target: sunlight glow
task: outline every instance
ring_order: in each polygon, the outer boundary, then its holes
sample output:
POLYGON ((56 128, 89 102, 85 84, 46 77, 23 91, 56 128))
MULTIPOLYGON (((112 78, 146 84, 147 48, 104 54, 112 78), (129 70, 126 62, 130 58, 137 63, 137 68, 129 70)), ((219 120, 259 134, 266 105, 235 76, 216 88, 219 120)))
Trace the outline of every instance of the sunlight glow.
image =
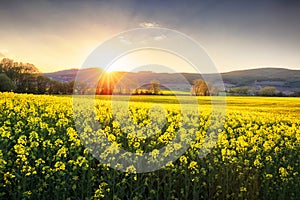
POLYGON ((155 72, 167 72, 171 73, 180 72, 197 72, 190 64, 183 59, 171 53, 165 51, 159 50, 140 50, 138 51, 132 52, 123 56, 118 59, 110 66, 106 70, 107 72, 120 71, 141 71, 141 66, 148 66, 148 70, 144 67, 142 71, 147 70, 155 72), (163 68, 154 67, 155 65, 166 66, 163 68))

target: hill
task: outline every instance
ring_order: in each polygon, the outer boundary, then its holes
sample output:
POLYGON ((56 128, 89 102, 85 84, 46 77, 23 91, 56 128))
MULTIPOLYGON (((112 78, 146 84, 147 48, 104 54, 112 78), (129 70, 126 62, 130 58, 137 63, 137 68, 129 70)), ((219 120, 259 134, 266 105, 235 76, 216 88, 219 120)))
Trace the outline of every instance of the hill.
POLYGON ((262 68, 258 69, 255 69, 239 71, 234 71, 222 74, 224 81, 229 82, 233 84, 245 86, 255 83, 258 84, 264 82, 264 81, 273 82, 272 84, 289 87, 296 86, 296 87, 300 87, 300 70, 292 70, 281 68, 262 68))
MULTIPOLYGON (((65 70, 49 73, 44 73, 44 75, 53 80, 55 80, 61 82, 70 82, 75 80, 79 69, 67 69, 69 70, 65 70)), ((102 71, 100 68, 86 68, 88 69, 81 70, 82 77, 86 77, 87 79, 91 79, 95 80, 101 75, 102 71)), ((85 80, 81 80, 79 81, 83 81, 85 80)))
MULTIPOLYGON (((259 68, 257 69, 242 70, 223 73, 221 74, 226 89, 241 87, 247 87, 258 90, 266 86, 271 86, 276 87, 277 90, 287 94, 300 90, 300 70, 293 70, 281 68, 259 68)), ((149 71, 143 71, 141 72, 116 72, 114 76, 118 77, 126 82, 135 82, 140 85, 149 84, 153 80, 157 80, 166 88, 176 90, 189 91, 193 80, 202 78, 201 74, 191 73, 156 73, 149 71)), ((69 82, 75 80, 77 74, 79 70, 77 69, 67 70, 43 74, 46 76, 54 80, 62 82, 69 82)), ((98 68, 88 68, 80 71, 80 77, 76 80, 83 81, 88 81, 90 83, 94 83, 98 81, 98 79, 102 73, 102 70, 98 68)), ((215 82, 217 75, 215 74, 203 74, 209 82, 215 82)))

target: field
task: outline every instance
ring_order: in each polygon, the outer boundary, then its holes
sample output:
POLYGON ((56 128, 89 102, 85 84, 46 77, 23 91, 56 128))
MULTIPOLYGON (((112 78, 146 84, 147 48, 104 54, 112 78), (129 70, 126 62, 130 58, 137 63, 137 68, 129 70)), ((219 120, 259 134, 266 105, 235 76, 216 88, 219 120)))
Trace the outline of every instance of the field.
MULTIPOLYGON (((300 194, 300 98, 226 97, 226 118, 221 128, 209 129, 211 122, 210 97, 197 97, 201 111, 196 113, 190 97, 182 97, 182 101, 178 101, 175 96, 131 96, 129 106, 129 117, 133 125, 127 124, 126 116, 121 109, 117 116, 112 114, 110 96, 97 96, 94 118, 88 117, 89 113, 81 112, 77 113, 71 108, 74 104, 71 96, 26 95, 0 92, 0 199, 147 199, 298 199, 300 194), (139 163, 133 159, 138 159, 147 152, 153 164, 162 163, 164 158, 171 154, 179 157, 172 162, 168 162, 160 169, 143 173, 129 163, 139 163), (190 146, 180 155, 181 144, 174 143, 174 147, 163 152, 157 150, 169 144, 175 139, 178 132, 190 146), (212 131, 211 137, 217 136, 217 141, 205 156, 199 156, 206 137, 212 131), (149 138, 139 133, 150 129, 152 119, 162 122, 162 126, 149 133, 149 138), (124 156, 117 160, 109 154, 119 155, 118 148, 124 149, 136 157, 128 160, 124 156), (158 103, 165 110, 159 109, 152 112, 157 114, 151 118, 147 113, 158 103), (192 109, 182 116, 180 110, 182 105, 192 109), (95 121, 100 125, 98 131, 94 132, 93 125, 95 121), (105 146, 101 137, 108 138, 110 146, 105 146), (82 121, 74 121, 74 115, 81 117, 82 121), (118 117, 124 121, 115 121, 118 117), (181 122, 186 119, 186 126, 181 122), (194 133, 196 137, 189 137, 194 133), (118 167, 112 165, 114 162, 118 167)), ((115 101, 121 103, 128 97, 117 97, 115 101)))

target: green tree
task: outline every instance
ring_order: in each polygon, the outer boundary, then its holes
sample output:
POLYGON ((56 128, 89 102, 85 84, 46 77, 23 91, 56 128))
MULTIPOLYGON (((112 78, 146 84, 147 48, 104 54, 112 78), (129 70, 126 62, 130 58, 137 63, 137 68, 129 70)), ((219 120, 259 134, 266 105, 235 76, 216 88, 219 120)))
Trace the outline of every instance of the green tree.
POLYGON ((73 94, 74 87, 75 83, 75 81, 70 81, 72 82, 67 83, 67 94, 73 94))
POLYGON ((238 88, 234 88, 230 89, 229 93, 233 94, 234 95, 248 95, 249 94, 248 90, 249 91, 248 87, 240 87, 238 88))
POLYGON ((43 94, 48 93, 51 81, 49 78, 41 75, 40 74, 37 78, 37 93, 39 94, 43 94))
POLYGON ((265 96, 275 96, 276 94, 276 88, 274 87, 267 86, 263 88, 258 92, 258 95, 265 96))
POLYGON ((37 91, 37 80, 36 80, 38 73, 39 75, 39 71, 33 64, 18 62, 14 62, 12 59, 4 58, 0 61, 0 73, 4 73, 9 77, 16 87, 16 91, 19 92, 36 93, 37 91))
POLYGON ((296 91, 290 96, 299 97, 300 97, 300 91, 296 91))
MULTIPOLYGON (((73 84, 73 89, 74 93, 79 94, 87 94, 88 89, 88 85, 86 83, 82 82, 78 82, 75 84, 73 84)), ((102 85, 103 84, 98 84, 97 93, 98 94, 111 95, 112 93, 113 88, 108 84, 102 85)), ((107 83, 106 81, 105 83, 107 83)))
POLYGON ((152 93, 153 94, 158 95, 156 94, 160 94, 160 84, 158 80, 153 80, 150 82, 151 88, 152 89, 150 89, 152 93))
POLYGON ((17 88, 16 87, 9 77, 6 74, 2 73, 0 75, 0 91, 3 92, 9 91, 13 91, 17 88))

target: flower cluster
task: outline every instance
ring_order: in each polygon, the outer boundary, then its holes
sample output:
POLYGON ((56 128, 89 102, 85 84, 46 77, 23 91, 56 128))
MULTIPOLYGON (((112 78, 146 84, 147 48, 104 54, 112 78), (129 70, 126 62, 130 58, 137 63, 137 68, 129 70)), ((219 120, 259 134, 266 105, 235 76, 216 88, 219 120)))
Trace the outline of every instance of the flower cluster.
MULTIPOLYGON (((83 119, 79 122, 73 118, 72 97, 61 97, 7 93, 0 93, 0 199, 177 199, 297 199, 299 194, 300 180, 299 172, 300 166, 300 109, 300 99, 266 98, 247 98, 233 97, 227 98, 227 107, 226 120, 223 127, 211 128, 212 121, 211 108, 208 97, 198 97, 201 108, 201 113, 195 112, 195 105, 189 105, 190 97, 184 97, 183 102, 192 108, 184 114, 180 113, 181 107, 174 97, 132 97, 128 109, 122 110, 122 101, 113 106, 108 97, 100 97, 96 101, 94 115, 85 110, 75 115, 83 119), (139 173, 138 161, 142 158, 154 167, 170 155, 178 157, 175 161, 168 161, 161 169, 147 173, 139 173), (161 108, 145 101, 150 99, 162 103, 161 108), (217 137, 217 143, 206 142, 207 137, 212 138, 217 137), (188 147, 181 155, 179 150, 188 147), (204 157, 200 156, 202 152, 207 152, 204 157)), ((215 121, 220 120, 214 116, 215 121)))

